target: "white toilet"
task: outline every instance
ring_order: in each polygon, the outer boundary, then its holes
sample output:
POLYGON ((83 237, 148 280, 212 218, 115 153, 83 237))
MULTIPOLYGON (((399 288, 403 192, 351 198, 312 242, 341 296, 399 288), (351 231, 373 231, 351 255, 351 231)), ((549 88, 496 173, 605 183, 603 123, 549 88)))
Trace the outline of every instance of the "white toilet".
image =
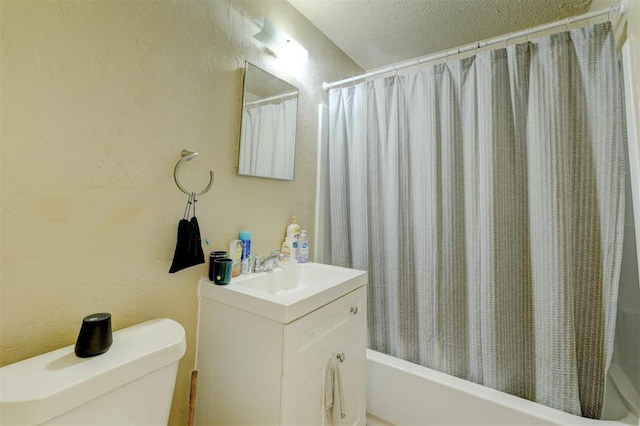
POLYGON ((114 332, 112 345, 108 352, 91 358, 78 358, 75 354, 73 345, 0 368, 0 425, 167 425, 179 361, 186 349, 185 331, 180 324, 170 319, 156 319, 114 332))

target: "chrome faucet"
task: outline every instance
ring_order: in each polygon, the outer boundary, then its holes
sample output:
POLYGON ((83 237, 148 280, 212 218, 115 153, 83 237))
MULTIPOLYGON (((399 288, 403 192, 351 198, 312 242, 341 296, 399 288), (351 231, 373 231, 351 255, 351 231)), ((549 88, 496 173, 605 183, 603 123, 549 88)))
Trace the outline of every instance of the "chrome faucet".
POLYGON ((273 270, 277 266, 280 259, 280 250, 274 250, 270 255, 263 260, 261 260, 261 257, 256 257, 253 267, 253 272, 265 272, 273 270))

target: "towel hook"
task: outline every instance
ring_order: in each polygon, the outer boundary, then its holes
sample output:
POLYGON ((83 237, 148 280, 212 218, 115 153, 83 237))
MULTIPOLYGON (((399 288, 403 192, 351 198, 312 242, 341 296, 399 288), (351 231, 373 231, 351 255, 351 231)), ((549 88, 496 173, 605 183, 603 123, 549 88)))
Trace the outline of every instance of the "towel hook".
MULTIPOLYGON (((187 149, 183 149, 181 153, 182 158, 179 160, 174 169, 174 180, 179 189, 186 194, 189 195, 193 194, 193 191, 189 191, 183 187, 179 181, 178 176, 179 169, 185 161, 189 161, 193 158, 199 155, 199 153, 187 149)), ((214 179, 214 172, 210 170, 210 179, 208 184, 206 188, 199 192, 195 193, 197 195, 201 195, 209 191, 213 185, 214 179)))

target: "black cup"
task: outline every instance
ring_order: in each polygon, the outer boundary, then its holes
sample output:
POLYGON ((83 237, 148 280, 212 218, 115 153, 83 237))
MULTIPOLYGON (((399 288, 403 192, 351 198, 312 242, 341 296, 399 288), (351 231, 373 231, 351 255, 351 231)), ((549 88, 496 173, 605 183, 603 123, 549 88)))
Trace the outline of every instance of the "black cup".
POLYGON ((232 276, 233 260, 229 258, 215 258, 214 261, 214 275, 213 280, 216 284, 223 285, 229 284, 232 276))
POLYGON ((227 252, 225 251, 213 251, 210 253, 209 274, 209 279, 214 282, 214 260, 217 258, 226 258, 227 256, 227 252))
POLYGON ((78 357, 85 358, 99 355, 108 351, 113 341, 112 336, 111 317, 111 313, 95 313, 84 318, 75 346, 75 353, 78 357))

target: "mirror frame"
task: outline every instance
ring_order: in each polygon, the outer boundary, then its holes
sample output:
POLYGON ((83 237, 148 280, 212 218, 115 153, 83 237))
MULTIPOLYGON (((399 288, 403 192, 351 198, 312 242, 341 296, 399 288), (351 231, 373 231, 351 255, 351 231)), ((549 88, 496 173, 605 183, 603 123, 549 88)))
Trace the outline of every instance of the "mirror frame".
POLYGON ((236 166, 239 175, 284 180, 294 180, 295 174, 295 158, 299 89, 293 85, 258 66, 245 60, 242 91, 241 114, 236 166), (255 146, 247 145, 249 116, 247 105, 254 102, 277 106, 279 110, 265 110, 268 116, 277 117, 277 126, 271 126, 266 134, 258 130, 255 136, 250 139, 254 140, 255 146), (277 167, 277 158, 280 154, 284 154, 286 163, 281 171, 275 170, 266 173, 266 169, 256 170, 267 161, 272 161, 271 167, 277 167), (274 154, 273 158, 260 160, 259 153, 270 152, 274 154), (265 144, 279 145, 265 148, 265 144), (284 103, 295 99, 294 103, 284 103), (246 170, 251 167, 255 170, 246 170), (283 133, 285 138, 280 137, 283 133), (248 156, 249 151, 252 155, 248 156))

